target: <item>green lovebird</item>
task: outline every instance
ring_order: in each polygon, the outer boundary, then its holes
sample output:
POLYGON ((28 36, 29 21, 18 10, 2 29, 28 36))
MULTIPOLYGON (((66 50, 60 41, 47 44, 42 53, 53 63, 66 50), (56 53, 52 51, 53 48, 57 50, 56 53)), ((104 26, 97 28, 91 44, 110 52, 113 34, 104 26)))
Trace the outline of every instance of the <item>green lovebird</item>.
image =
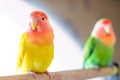
MULTIPOLYGON (((118 64, 114 62, 113 64, 112 60, 114 51, 114 47, 116 42, 116 37, 112 27, 112 23, 110 19, 107 19, 106 18, 98 20, 94 27, 94 28, 90 36, 85 44, 83 52, 84 55, 83 66, 84 69, 92 68, 96 68, 97 69, 101 67, 113 66, 114 65, 119 68, 119 65, 118 64)), ((116 74, 112 76, 106 77, 110 80, 119 80, 119 73, 116 74)))
POLYGON ((115 34, 112 27, 112 23, 111 20, 107 19, 103 18, 105 19, 102 19, 98 20, 94 27, 94 28, 90 36, 85 44, 83 54, 84 54, 83 67, 84 69, 93 68, 105 67, 110 65, 111 63, 114 51, 114 47, 116 40, 115 34))

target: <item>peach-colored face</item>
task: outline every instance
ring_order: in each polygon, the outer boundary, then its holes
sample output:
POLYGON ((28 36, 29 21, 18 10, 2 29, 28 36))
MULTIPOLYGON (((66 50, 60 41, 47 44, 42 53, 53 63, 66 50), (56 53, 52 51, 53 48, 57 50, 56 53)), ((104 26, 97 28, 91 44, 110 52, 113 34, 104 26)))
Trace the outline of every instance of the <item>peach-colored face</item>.
POLYGON ((33 12, 32 12, 30 16, 31 20, 31 28, 32 26, 32 22, 34 22, 35 26, 34 24, 35 28, 35 29, 31 31, 43 32, 52 28, 49 27, 51 27, 49 23, 49 21, 47 15, 43 12, 39 11, 35 11, 33 12))
POLYGON ((30 32, 30 38, 32 42, 39 44, 39 43, 42 44, 46 44, 51 42, 51 40, 52 42, 54 37, 53 30, 50 24, 47 16, 44 12, 39 11, 35 11, 33 12, 32 12, 30 16, 31 20, 30 25, 30 29, 29 34, 30 32))
POLYGON ((97 30, 95 34, 94 32, 96 38, 98 38, 102 40, 105 44, 109 46, 114 44, 116 39, 115 40, 115 35, 113 29, 112 28, 112 24, 110 20, 106 19, 105 19, 98 24, 98 28, 95 30, 97 30))

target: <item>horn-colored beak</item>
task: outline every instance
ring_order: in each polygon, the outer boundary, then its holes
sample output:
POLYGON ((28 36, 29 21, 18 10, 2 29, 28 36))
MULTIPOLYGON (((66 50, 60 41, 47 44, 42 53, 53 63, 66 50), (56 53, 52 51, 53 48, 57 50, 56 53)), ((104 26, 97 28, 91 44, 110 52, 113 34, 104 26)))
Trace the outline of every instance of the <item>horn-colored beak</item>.
POLYGON ((110 32, 110 27, 108 26, 105 27, 105 31, 108 35, 110 32))
POLYGON ((31 24, 32 30, 36 30, 35 29, 37 25, 37 21, 33 20, 32 19, 31 24))

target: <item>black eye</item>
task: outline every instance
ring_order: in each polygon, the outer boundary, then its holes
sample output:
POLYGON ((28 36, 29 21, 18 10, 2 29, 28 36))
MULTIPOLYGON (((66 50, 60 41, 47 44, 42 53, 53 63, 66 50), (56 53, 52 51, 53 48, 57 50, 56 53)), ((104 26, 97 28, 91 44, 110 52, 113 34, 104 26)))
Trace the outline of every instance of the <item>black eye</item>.
POLYGON ((42 17, 42 21, 46 18, 42 17))

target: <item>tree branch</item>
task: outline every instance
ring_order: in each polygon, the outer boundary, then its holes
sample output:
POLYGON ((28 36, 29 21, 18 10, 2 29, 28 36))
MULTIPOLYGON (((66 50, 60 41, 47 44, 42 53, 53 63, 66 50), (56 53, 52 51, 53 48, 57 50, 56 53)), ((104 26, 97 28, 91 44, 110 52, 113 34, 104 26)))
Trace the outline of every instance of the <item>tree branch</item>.
MULTIPOLYGON (((93 69, 79 70, 73 70, 67 71, 53 72, 49 73, 52 75, 52 80, 82 80, 92 78, 103 76, 114 75, 118 73, 118 68, 115 66, 111 67, 109 67, 97 69, 93 69)), ((35 78, 31 75, 29 74, 22 74, 20 75, 16 75, 6 76, 2 76, 1 75, 0 80, 49 80, 49 77, 45 74, 36 74, 37 79, 33 79, 35 78)))

